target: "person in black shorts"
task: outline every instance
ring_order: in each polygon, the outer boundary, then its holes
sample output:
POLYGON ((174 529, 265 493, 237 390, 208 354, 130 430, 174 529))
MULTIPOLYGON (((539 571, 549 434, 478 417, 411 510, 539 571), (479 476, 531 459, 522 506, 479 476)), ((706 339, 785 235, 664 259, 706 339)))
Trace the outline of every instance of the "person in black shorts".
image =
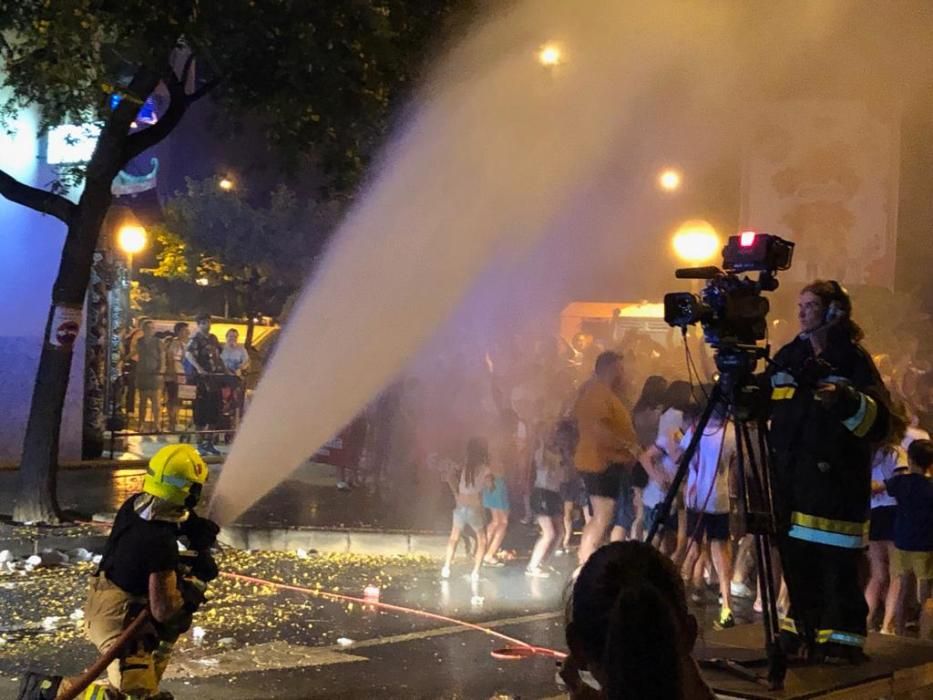
MULTIPOLYGON (((708 424, 700 438, 697 450, 688 466, 687 483, 685 494, 688 540, 685 570, 690 573, 695 590, 694 597, 701 598, 703 589, 703 570, 708 557, 711 561, 718 576, 722 604, 719 617, 713 624, 718 630, 736 625, 731 609, 731 582, 733 575, 733 564, 730 531, 730 503, 731 479, 735 477, 736 440, 734 427, 728 419, 725 408, 720 405, 713 411, 708 424)), ((694 428, 688 428, 679 447, 685 450, 691 439, 694 428)))
POLYGON ((549 555, 563 540, 563 501, 560 494, 560 488, 564 471, 561 455, 557 425, 548 425, 544 423, 538 426, 532 456, 535 478, 530 500, 531 510, 541 530, 540 534, 534 546, 526 572, 527 576, 542 578, 549 577, 549 573, 543 569, 542 565, 549 555))

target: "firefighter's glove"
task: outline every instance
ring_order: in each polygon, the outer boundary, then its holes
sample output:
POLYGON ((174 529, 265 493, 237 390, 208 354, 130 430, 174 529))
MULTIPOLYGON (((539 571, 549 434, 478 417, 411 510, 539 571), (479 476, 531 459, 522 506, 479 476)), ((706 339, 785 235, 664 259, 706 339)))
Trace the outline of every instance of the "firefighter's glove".
POLYGON ((217 578, 219 574, 219 570, 213 557, 209 551, 199 551, 191 566, 191 574, 199 580, 206 583, 212 581, 217 578))
POLYGON ((193 577, 184 577, 179 579, 178 585, 183 601, 183 610, 192 614, 198 610, 201 605, 205 602, 206 598, 205 592, 207 587, 205 583, 193 577))
POLYGON ((854 388, 850 382, 842 378, 829 378, 818 385, 815 396, 816 400, 828 411, 842 422, 858 413, 861 403, 861 394, 854 388))
POLYGON ((220 530, 219 526, 209 519, 199 516, 195 513, 191 512, 189 518, 180 525, 180 534, 188 539, 189 544, 189 548, 199 552, 209 550, 216 542, 217 536, 220 530))
POLYGON ((160 641, 174 642, 183 634, 192 628, 193 621, 193 613, 189 612, 185 609, 181 609, 166 622, 158 624, 157 629, 160 641))

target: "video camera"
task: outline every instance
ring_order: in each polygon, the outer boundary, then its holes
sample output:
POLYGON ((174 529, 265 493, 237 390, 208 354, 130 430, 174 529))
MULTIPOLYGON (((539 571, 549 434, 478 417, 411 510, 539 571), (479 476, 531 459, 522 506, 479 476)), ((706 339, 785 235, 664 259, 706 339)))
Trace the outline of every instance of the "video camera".
POLYGON ((767 327, 766 316, 770 307, 768 300, 762 296, 762 291, 772 291, 778 288, 777 271, 790 269, 794 247, 793 243, 771 234, 748 231, 730 237, 723 251, 723 270, 714 266, 694 268, 678 269, 675 274, 678 279, 704 279, 708 281, 699 295, 688 292, 667 293, 664 298, 664 319, 670 326, 685 329, 689 325, 702 324, 705 342, 721 352, 753 345, 766 337, 767 327), (746 276, 739 277, 738 272, 760 272, 757 281, 746 276))

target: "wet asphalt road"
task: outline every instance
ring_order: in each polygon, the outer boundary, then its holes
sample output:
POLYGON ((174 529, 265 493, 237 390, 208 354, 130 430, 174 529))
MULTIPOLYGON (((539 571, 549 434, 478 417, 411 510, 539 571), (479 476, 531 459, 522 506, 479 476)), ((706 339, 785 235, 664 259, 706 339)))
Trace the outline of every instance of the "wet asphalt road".
MULTIPOLYGON (((195 622, 207 630, 201 646, 194 645, 190 634, 182 640, 164 687, 180 699, 265 698, 488 698, 500 694, 507 697, 546 698, 559 693, 554 680, 555 662, 547 657, 501 662, 489 654, 509 643, 448 621, 426 619, 406 612, 383 612, 355 604, 325 600, 304 594, 238 585, 222 592, 195 622), (260 671, 263 666, 284 664, 290 667, 260 671)), ((546 579, 527 579, 520 562, 485 572, 481 581, 472 584, 467 578, 468 565, 462 558, 449 581, 440 580, 435 563, 423 560, 397 568, 370 558, 356 564, 350 558, 326 560, 325 570, 336 570, 336 578, 326 578, 323 589, 359 596, 366 580, 383 582, 382 601, 469 621, 536 645, 562 650, 564 575, 546 579)), ((58 673, 74 673, 94 658, 92 647, 71 630, 65 635, 37 633, 26 639, 7 634, 8 642, 0 647, 0 698, 15 698, 16 678, 26 667, 55 668, 58 673)), ((69 576, 80 585, 88 572, 45 572, 44 577, 69 576)), ((80 592, 62 608, 80 607, 80 592)), ((298 580, 309 584, 319 573, 312 573, 298 580)), ((311 572, 316 562, 296 562, 311 572)), ((40 590, 50 590, 47 579, 37 582, 40 590)), ((284 569, 280 578, 295 581, 284 569)))

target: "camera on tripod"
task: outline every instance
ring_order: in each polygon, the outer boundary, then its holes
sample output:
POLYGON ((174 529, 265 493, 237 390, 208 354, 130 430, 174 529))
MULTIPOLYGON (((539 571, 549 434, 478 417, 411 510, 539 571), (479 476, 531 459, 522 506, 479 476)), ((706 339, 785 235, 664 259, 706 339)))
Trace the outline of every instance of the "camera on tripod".
POLYGON ((762 296, 762 291, 772 291, 778 288, 777 271, 789 269, 795 244, 772 234, 747 231, 730 237, 723 251, 723 270, 714 266, 678 269, 675 274, 679 279, 706 279, 707 283, 699 295, 688 292, 667 293, 664 298, 664 319, 670 326, 683 328, 700 323, 703 329, 705 342, 720 351, 743 346, 751 346, 766 337, 767 327, 766 316, 770 307, 768 300, 762 296), (758 280, 737 275, 744 272, 759 272, 758 280))

